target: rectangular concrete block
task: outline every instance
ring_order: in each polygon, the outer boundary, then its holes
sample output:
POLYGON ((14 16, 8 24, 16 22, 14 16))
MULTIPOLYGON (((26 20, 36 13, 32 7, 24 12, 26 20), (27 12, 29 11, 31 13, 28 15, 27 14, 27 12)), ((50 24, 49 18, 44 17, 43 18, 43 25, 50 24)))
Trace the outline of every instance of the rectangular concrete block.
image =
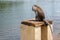
POLYGON ((25 25, 22 24, 20 28, 20 32, 21 36, 20 35, 21 38, 19 39, 24 40, 41 40, 41 27, 36 27, 25 25))
POLYGON ((50 26, 52 27, 48 26, 47 28, 47 32, 48 34, 47 33, 48 39, 49 40, 53 40, 53 26, 52 28, 53 25, 50 26))
POLYGON ((22 24, 20 28, 20 32, 21 36, 20 35, 21 38, 19 39, 24 40, 35 40, 35 36, 34 31, 35 33, 34 29, 35 31, 34 27, 25 25, 22 24))
POLYGON ((53 40, 52 31, 50 31, 54 29, 51 29, 52 27, 52 22, 51 24, 49 20, 49 22, 51 26, 51 27, 50 29, 49 24, 47 27, 44 23, 45 22, 32 20, 26 20, 28 21, 23 21, 21 22, 20 31, 20 40, 53 40))
POLYGON ((35 40, 41 40, 41 27, 35 27, 35 31, 34 29, 35 33, 35 40))

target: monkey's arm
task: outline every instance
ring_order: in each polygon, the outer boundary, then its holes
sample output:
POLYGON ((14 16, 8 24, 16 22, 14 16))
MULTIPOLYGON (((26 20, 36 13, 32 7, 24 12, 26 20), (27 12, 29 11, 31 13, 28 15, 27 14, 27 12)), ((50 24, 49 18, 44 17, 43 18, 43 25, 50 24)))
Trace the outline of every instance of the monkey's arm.
POLYGON ((39 10, 38 11, 39 15, 44 19, 45 19, 45 15, 42 9, 41 9, 39 10))

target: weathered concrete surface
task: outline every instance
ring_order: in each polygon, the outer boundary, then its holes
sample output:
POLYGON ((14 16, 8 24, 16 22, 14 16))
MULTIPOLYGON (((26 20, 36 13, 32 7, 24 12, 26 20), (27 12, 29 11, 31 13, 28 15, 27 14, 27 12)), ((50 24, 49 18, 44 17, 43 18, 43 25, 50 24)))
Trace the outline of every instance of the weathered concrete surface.
MULTIPOLYGON (((51 29, 53 27, 51 25, 51 28, 50 27, 45 25, 44 22, 40 21, 30 20, 26 21, 22 21, 21 23, 20 32, 21 35, 20 38, 21 36, 20 40, 53 40, 51 29)), ((50 21, 48 22, 52 25, 52 21, 51 20, 51 24, 50 21)))

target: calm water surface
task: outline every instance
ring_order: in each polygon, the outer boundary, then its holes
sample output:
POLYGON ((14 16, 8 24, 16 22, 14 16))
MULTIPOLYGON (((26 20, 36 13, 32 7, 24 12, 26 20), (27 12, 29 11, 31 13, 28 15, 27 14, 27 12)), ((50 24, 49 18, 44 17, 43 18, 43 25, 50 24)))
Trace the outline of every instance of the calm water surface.
MULTIPOLYGON (((22 20, 26 20, 29 19, 34 18, 35 15, 34 12, 32 12, 31 8, 33 4, 33 2, 27 2, 22 1, 18 2, 0 2, 0 40, 20 40, 20 24, 22 20)), ((59 32, 60 28, 59 25, 60 27, 60 19, 58 18, 60 18, 59 14, 60 16, 59 11, 55 12, 57 8, 58 11, 60 9, 56 7, 52 7, 52 5, 51 4, 53 3, 48 3, 48 5, 46 2, 46 6, 42 1, 40 5, 41 5, 41 6, 44 10, 46 17, 46 19, 48 19, 52 20, 53 18, 54 29, 54 33, 59 33, 60 31, 59 32), (55 9, 55 10, 54 11, 54 9, 55 9), (56 15, 56 13, 57 13, 57 14, 56 15), (58 24, 58 25, 57 26, 57 24, 58 24)), ((57 4, 53 5, 56 6, 56 5, 57 4)), ((57 7, 59 5, 58 3, 57 7)))

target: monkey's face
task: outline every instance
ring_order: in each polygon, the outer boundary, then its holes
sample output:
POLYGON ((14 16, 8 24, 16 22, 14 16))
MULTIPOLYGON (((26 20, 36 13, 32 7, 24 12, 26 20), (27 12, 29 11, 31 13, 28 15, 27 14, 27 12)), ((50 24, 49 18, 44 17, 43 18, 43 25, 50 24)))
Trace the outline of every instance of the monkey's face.
POLYGON ((32 10, 35 11, 37 10, 37 7, 36 6, 32 6, 32 10))

